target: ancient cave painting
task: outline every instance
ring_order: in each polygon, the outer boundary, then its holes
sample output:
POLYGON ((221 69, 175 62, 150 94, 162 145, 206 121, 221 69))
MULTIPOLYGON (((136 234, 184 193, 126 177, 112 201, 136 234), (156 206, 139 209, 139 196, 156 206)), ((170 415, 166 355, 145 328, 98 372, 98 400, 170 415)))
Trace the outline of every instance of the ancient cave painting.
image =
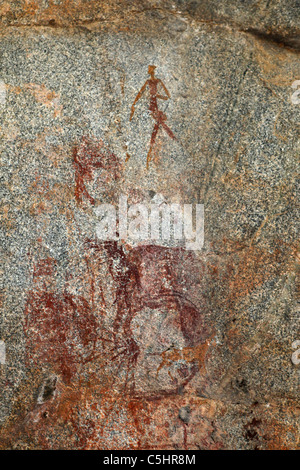
POLYGON ((167 134, 174 140, 177 140, 171 129, 167 126, 166 122, 167 118, 166 114, 158 108, 158 99, 166 100, 170 99, 170 94, 162 80, 155 77, 155 70, 156 66, 152 65, 149 65, 148 70, 150 77, 144 84, 138 93, 135 99, 131 108, 130 121, 132 120, 135 110, 135 106, 136 104, 142 96, 148 86, 150 94, 150 99, 149 110, 155 122, 150 142, 150 147, 147 156, 147 169, 149 168, 149 164, 152 158, 151 158, 158 132, 160 128, 164 129, 167 134), (158 90, 159 85, 164 89, 165 95, 160 94, 158 90))
POLYGON ((96 317, 92 314, 90 306, 86 299, 81 296, 75 296, 65 292, 58 291, 54 285, 56 261, 48 258, 39 262, 34 268, 34 287, 29 293, 24 311, 25 316, 24 329, 26 341, 27 364, 53 370, 61 376, 66 383, 70 382, 79 370, 80 365, 92 360, 96 350, 97 334, 98 323, 96 317))
POLYGON ((207 350, 207 341, 212 335, 207 327, 208 307, 201 293, 201 273, 203 268, 193 254, 180 248, 172 249, 156 246, 142 246, 127 250, 115 241, 99 243, 96 239, 84 242, 83 256, 87 261, 88 268, 84 276, 92 278, 93 292, 91 296, 84 292, 85 298, 55 287, 56 261, 49 258, 41 260, 34 268, 34 286, 27 297, 24 326, 28 365, 42 368, 61 377, 64 383, 68 384, 79 378, 81 365, 105 359, 116 388, 133 397, 142 396, 152 398, 175 393, 186 386, 201 368, 205 373, 205 357, 207 350), (93 263, 107 270, 104 279, 95 268, 90 269, 93 263), (93 303, 95 295, 99 304, 95 309, 93 303))
MULTIPOLYGON (((193 254, 182 249, 170 249, 157 246, 141 246, 133 248, 114 241, 101 242, 92 239, 83 241, 82 257, 86 260, 88 268, 86 274, 79 272, 80 278, 86 278, 91 288, 90 298, 85 290, 85 293, 90 310, 95 312, 95 298, 97 314, 101 319, 101 335, 99 339, 106 356, 108 367, 116 368, 114 376, 121 387, 131 395, 143 394, 149 396, 168 394, 186 385, 205 362, 206 343, 211 332, 207 331, 206 320, 208 313, 207 301, 201 293, 204 289, 198 284, 202 282, 203 267, 193 254), (150 369, 152 376, 150 381, 146 379, 150 369), (145 327, 152 321, 152 330, 145 327), (142 336, 151 333, 151 338, 142 336)), ((75 167, 76 200, 84 195, 92 206, 95 202, 98 193, 91 195, 87 188, 86 179, 92 183, 95 176, 93 169, 101 168, 109 173, 115 184, 121 173, 121 165, 116 157, 103 147, 103 143, 84 138, 74 152, 74 161, 76 165, 80 160, 81 170, 75 167)), ((150 110, 155 113, 157 109, 157 93, 152 92, 150 110)), ((151 75, 155 70, 150 68, 151 75)), ((98 184, 97 191, 101 190, 98 184)), ((107 178, 105 184, 107 188, 107 178)))
MULTIPOLYGON (((113 345, 106 351, 111 366, 116 368, 115 377, 119 374, 122 378, 119 385, 123 391, 133 396, 156 397, 171 394, 185 387, 199 370, 204 368, 206 350, 210 332, 206 324, 208 307, 204 297, 199 294, 202 268, 192 253, 179 249, 170 249, 157 246, 142 246, 125 251, 122 245, 115 242, 99 243, 95 240, 90 240, 85 247, 91 251, 91 257, 98 253, 107 262, 109 275, 115 288, 113 331, 113 345), (151 328, 147 327, 151 323, 151 328)), ((111 290, 103 282, 104 300, 106 296, 105 290, 109 289, 108 296, 111 290)))
MULTIPOLYGON (((57 428, 57 432, 61 437, 67 427, 72 435, 76 435, 76 443, 70 438, 70 446, 87 449, 91 442, 98 443, 101 433, 105 433, 106 422, 118 409, 122 410, 124 401, 138 403, 141 397, 148 402, 181 392, 199 372, 205 372, 207 345, 211 332, 207 325, 209 307, 203 293, 203 264, 191 253, 179 248, 172 249, 156 246, 139 246, 134 248, 115 241, 100 242, 92 239, 87 240, 79 231, 81 265, 73 262, 71 272, 65 272, 65 279, 57 283, 57 273, 60 269, 60 261, 50 258, 41 259, 34 267, 32 287, 28 295, 24 315, 24 327, 27 363, 29 369, 44 377, 43 382, 39 379, 38 402, 34 402, 24 422, 27 430, 40 440, 42 447, 47 448, 47 421, 57 428), (104 397, 100 414, 99 392, 104 397), (49 382, 54 390, 49 399, 49 382)), ((97 192, 91 194, 85 177, 92 183, 98 168, 104 171, 98 190, 109 187, 110 177, 116 181, 121 173, 121 165, 101 144, 85 138, 74 151, 76 198, 77 202, 83 201, 92 206, 97 199, 97 192)), ((80 204, 76 209, 82 212, 84 204, 80 204)), ((135 422, 141 422, 134 414, 135 422)), ((57 445, 65 446, 63 441, 57 445)))

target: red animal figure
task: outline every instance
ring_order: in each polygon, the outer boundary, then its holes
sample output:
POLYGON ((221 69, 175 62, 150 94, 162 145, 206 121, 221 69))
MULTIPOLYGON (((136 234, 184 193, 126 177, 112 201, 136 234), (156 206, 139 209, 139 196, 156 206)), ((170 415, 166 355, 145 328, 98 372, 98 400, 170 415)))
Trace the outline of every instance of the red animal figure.
POLYGON ((171 138, 176 140, 176 137, 166 123, 167 117, 162 111, 158 109, 158 99, 166 100, 170 99, 170 94, 163 82, 155 77, 155 70, 156 66, 151 65, 147 68, 151 78, 146 81, 137 95, 131 108, 130 122, 132 120, 135 110, 135 104, 139 101, 148 85, 150 94, 150 101, 149 110, 152 116, 155 121, 155 123, 150 142, 150 147, 147 156, 147 169, 149 168, 149 164, 151 160, 151 156, 158 132, 160 127, 164 129, 171 138), (162 86, 167 96, 162 95, 158 93, 158 87, 160 85, 162 86))
MULTIPOLYGON (((198 281, 202 267, 191 254, 185 252, 179 248, 173 250, 155 246, 144 246, 136 248, 126 253, 121 245, 116 242, 109 242, 99 243, 90 239, 85 246, 100 254, 108 265, 108 270, 116 287, 115 296, 116 315, 113 324, 113 342, 108 351, 108 361, 112 366, 114 362, 117 369, 116 378, 122 370, 124 375, 123 390, 133 396, 154 396, 167 395, 186 385, 194 376, 198 370, 196 362, 191 361, 190 366, 182 365, 178 376, 165 387, 162 383, 152 390, 146 389, 142 391, 136 387, 136 374, 142 374, 143 378, 147 372, 142 359, 142 352, 136 338, 136 332, 135 319, 139 316, 144 318, 145 310, 154 312, 165 311, 175 329, 175 336, 181 337, 187 348, 193 348, 204 343, 210 336, 210 332, 206 324, 207 312, 208 307, 203 296, 195 298, 195 294, 201 287, 198 281), (189 277, 193 277, 193 292, 190 296, 186 289, 189 277), (184 270, 181 265, 186 265, 184 270), (188 275, 183 272, 188 270, 188 275)), ((163 364, 157 371, 163 378, 167 375, 166 371, 161 375, 161 368, 169 363, 160 359, 160 353, 154 352, 163 364)), ((165 337, 165 344, 170 343, 169 339, 165 337)), ((153 321, 149 316, 149 322, 153 321)))

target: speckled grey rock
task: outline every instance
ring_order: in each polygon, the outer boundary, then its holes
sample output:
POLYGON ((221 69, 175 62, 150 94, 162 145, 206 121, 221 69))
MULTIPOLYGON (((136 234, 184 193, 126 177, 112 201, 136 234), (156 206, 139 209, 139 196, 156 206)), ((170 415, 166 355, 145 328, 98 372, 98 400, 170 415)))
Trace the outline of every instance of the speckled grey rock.
POLYGON ((297 20, 297 2, 270 2, 175 2, 140 2, 140 14, 133 2, 122 17, 120 4, 107 2, 106 9, 91 2, 90 10, 79 10, 75 4, 51 10, 47 2, 29 14, 22 2, 0 7, 3 27, 0 38, 1 68, 0 122, 2 231, 1 240, 3 269, 0 338, 6 345, 6 361, 1 365, 1 448, 69 448, 296 449, 299 445, 299 365, 292 358, 294 341, 300 340, 299 315, 296 304, 297 206, 297 164, 299 152, 299 109, 296 81, 300 79, 297 20), (120 242, 106 246, 95 241, 96 216, 93 208, 101 203, 117 203, 120 194, 126 194, 130 203, 151 202, 155 195, 162 195, 167 203, 204 204, 205 220, 204 247, 193 253, 182 248, 120 242), (155 120, 149 111, 149 96, 145 93, 136 104, 134 116, 130 121, 131 108, 137 94, 148 77, 148 66, 153 64, 171 97, 158 105, 172 134, 159 128, 148 170, 146 164, 155 120), (123 347, 127 355, 124 360, 115 360, 123 347), (114 345, 113 349, 103 347, 105 341, 114 345), (76 418, 74 408, 81 410, 76 418))

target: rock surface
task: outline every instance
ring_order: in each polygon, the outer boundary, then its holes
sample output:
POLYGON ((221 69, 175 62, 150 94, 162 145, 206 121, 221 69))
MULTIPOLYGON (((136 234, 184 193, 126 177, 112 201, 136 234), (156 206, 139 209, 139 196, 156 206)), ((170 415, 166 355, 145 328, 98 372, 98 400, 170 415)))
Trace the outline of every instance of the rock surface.
POLYGON ((24 0, 0 4, 1 86, 0 90, 2 262, 3 266, 0 337, 6 353, 0 356, 0 448, 11 449, 299 449, 299 310, 296 303, 297 281, 297 166, 299 151, 299 1, 147 1, 125 2, 44 1, 24 0), (118 204, 122 194, 131 203, 204 204, 204 246, 198 250, 187 250, 184 243, 123 240, 100 241, 97 237, 95 208, 102 204, 118 204), (131 112, 135 98, 149 76, 148 65, 156 65, 155 76, 161 80, 159 93, 168 100, 153 99, 156 92, 147 88, 131 112))

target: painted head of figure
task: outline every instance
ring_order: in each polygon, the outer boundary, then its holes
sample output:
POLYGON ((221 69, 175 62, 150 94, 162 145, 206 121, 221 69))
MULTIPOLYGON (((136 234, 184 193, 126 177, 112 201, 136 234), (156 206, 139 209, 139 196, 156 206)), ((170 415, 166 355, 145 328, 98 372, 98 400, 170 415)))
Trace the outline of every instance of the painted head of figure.
POLYGON ((148 68, 148 73, 150 74, 151 78, 154 78, 156 66, 152 65, 149 65, 148 68))

